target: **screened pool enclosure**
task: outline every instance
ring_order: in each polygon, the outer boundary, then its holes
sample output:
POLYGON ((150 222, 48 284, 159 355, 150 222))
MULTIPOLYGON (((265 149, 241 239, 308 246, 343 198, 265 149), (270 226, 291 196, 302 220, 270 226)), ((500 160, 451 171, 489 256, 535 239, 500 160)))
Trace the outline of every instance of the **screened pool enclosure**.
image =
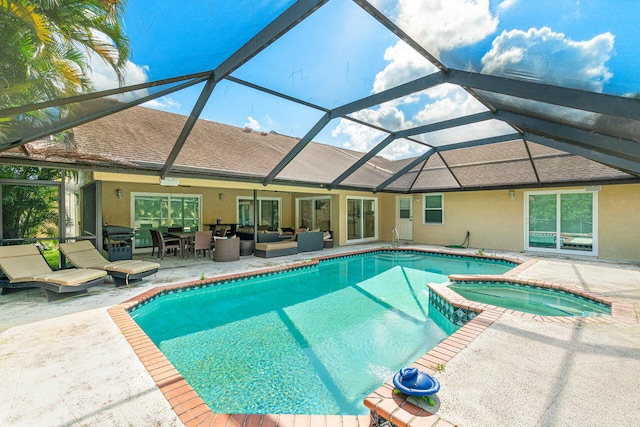
MULTIPOLYGON (((615 8, 604 2, 543 1, 539 2, 484 1, 326 0, 226 2, 222 1, 191 2, 176 8, 173 4, 131 0, 124 5, 118 18, 129 42, 129 51, 122 51, 120 80, 100 59, 88 54, 84 76, 91 83, 75 94, 39 91, 43 75, 7 73, 1 98, 1 149, 6 162, 50 164, 76 168, 98 168, 155 175, 234 179, 254 182, 402 193, 637 182, 640 171, 639 120, 640 55, 636 43, 637 1, 618 1, 615 8), (203 120, 245 127, 253 133, 291 135, 297 142, 269 153, 246 152, 243 164, 198 164, 184 154, 204 130, 203 120), (109 137, 108 128, 136 104, 183 115, 163 137, 171 143, 165 148, 150 147, 156 141, 140 139, 139 147, 121 146, 109 137), (86 123, 110 123, 86 145, 78 136, 86 123), (318 157, 318 144, 337 148, 334 158, 318 157), (152 151, 151 159, 139 160, 135 153, 152 151)), ((5 60, 12 71, 24 65, 19 61, 5 60)), ((227 141, 220 150, 233 150, 235 141, 227 141)))

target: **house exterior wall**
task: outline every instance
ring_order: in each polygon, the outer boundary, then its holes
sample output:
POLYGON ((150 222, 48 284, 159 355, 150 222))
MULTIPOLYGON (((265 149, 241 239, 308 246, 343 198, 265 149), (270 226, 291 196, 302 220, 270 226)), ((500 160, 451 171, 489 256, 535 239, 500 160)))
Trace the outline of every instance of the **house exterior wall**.
POLYGON ((468 230, 470 234, 470 247, 514 251, 522 251, 524 246, 524 200, 522 191, 515 191, 515 199, 511 200, 507 190, 443 193, 444 220, 442 225, 424 224, 424 195, 420 196, 420 201, 414 204, 414 242, 419 243, 438 245, 457 245, 463 242, 468 230))
POLYGON ((599 258, 613 260, 626 260, 640 263, 640 184, 630 184, 628 185, 617 185, 603 186, 599 194, 599 258))
MULTIPOLYGON (((131 212, 131 205, 132 201, 131 194, 143 192, 166 194, 189 194, 202 196, 202 224, 215 224, 219 218, 221 223, 237 223, 237 197, 253 197, 253 191, 246 189, 197 187, 170 187, 147 183, 113 182, 103 181, 103 223, 114 225, 120 225, 131 226, 133 219, 131 212), (123 191, 122 199, 117 198, 116 193, 117 188, 123 191), (223 200, 219 199, 219 194, 224 194, 223 200)), ((292 224, 294 220, 292 211, 289 207, 293 205, 293 197, 291 193, 267 191, 258 191, 258 197, 274 197, 282 199, 281 224, 292 224)))
POLYGON ((300 197, 321 196, 331 195, 332 205, 332 224, 335 245, 346 245, 346 194, 371 197, 371 193, 359 192, 347 192, 340 190, 329 192, 325 189, 306 189, 302 191, 300 187, 276 186, 269 186, 269 192, 262 185, 249 183, 190 179, 180 179, 180 186, 175 187, 161 186, 157 176, 95 172, 92 178, 102 183, 103 224, 131 226, 133 219, 131 213, 131 192, 138 192, 193 194, 202 194, 203 208, 203 224, 214 224, 218 218, 223 223, 235 223, 237 219, 237 196, 252 197, 254 189, 258 190, 258 197, 278 197, 282 199, 281 225, 293 228, 295 220, 295 200, 300 197), (123 192, 122 198, 118 200, 116 192, 119 187, 123 192), (224 200, 219 200, 219 193, 224 193, 224 200))
MULTIPOLYGON (((525 190, 515 190, 515 197, 512 201, 507 190, 494 190, 489 191, 444 193, 444 225, 424 225, 424 198, 422 194, 417 207, 414 203, 414 242, 435 245, 454 245, 462 243, 465 237, 466 231, 470 231, 470 247, 477 248, 522 252, 525 244, 525 190)), ((598 194, 598 258, 612 260, 640 262, 640 229, 638 222, 640 207, 640 185, 636 184, 602 186, 598 194)), ((584 187, 567 187, 554 190, 584 189, 584 187)), ((535 188, 526 191, 537 191, 535 188)))
POLYGON ((396 195, 394 194, 379 193, 374 196, 378 198, 378 212, 379 216, 378 221, 378 241, 391 243, 393 240, 392 229, 395 225, 396 217, 395 207, 396 203, 396 195))
MULTIPOLYGON (((444 201, 444 225, 424 224, 424 195, 413 201, 414 242, 441 246, 461 244, 465 240, 466 231, 470 231, 470 248, 523 252, 525 243, 525 190, 515 190, 515 198, 511 200, 508 189, 484 191, 443 193, 444 201)), ((223 223, 234 223, 237 219, 236 197, 241 196, 252 197, 255 184, 190 180, 180 180, 180 187, 167 187, 158 185, 158 178, 134 175, 125 177, 107 174, 102 176, 103 200, 103 223, 130 226, 132 222, 131 211, 131 192, 201 194, 203 202, 203 224, 214 224, 218 218, 223 223), (123 197, 118 199, 115 192, 119 188, 123 190, 123 197), (224 200, 219 200, 219 193, 224 193, 224 200)), ((598 194, 598 257, 603 259, 640 262, 640 228, 637 224, 640 210, 640 184, 602 186, 598 194)), ((258 190, 259 197, 280 197, 282 201, 281 223, 285 226, 293 226, 295 219, 295 201, 297 197, 324 196, 328 194, 332 195, 332 223, 335 245, 346 245, 346 200, 348 195, 371 197, 378 199, 378 240, 382 244, 393 241, 391 232, 396 220, 396 194, 336 191, 328 193, 326 189, 300 191, 300 187, 275 187, 272 191, 258 190)), ((566 187, 555 190, 585 189, 583 187, 566 187)))

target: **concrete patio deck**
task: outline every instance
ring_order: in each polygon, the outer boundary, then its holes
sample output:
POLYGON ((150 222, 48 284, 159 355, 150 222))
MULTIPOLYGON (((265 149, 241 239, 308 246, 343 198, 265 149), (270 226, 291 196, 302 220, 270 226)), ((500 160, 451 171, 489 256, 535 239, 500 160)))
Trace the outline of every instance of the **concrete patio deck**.
MULTIPOLYGON (((42 290, 36 289, 0 297, 0 374, 4 381, 0 393, 0 425, 23 426, 176 426, 183 425, 107 313, 108 308, 155 287, 244 271, 279 266, 323 255, 385 246, 379 244, 337 248, 287 257, 265 259, 249 256, 228 264, 166 258, 156 276, 128 288, 115 288, 111 285, 92 288, 87 295, 47 303, 42 290)), ((438 376, 441 382, 439 417, 459 426, 519 425, 524 426, 603 425, 636 425, 640 415, 640 395, 636 392, 640 374, 640 325, 553 324, 504 315, 450 361, 438 376)), ((489 253, 525 261, 534 258, 539 260, 518 273, 518 277, 545 280, 577 286, 634 304, 637 313, 640 308, 640 269, 638 265, 609 263, 595 260, 575 259, 490 251, 489 253)), ((420 248, 439 250, 444 248, 416 245, 420 248)))

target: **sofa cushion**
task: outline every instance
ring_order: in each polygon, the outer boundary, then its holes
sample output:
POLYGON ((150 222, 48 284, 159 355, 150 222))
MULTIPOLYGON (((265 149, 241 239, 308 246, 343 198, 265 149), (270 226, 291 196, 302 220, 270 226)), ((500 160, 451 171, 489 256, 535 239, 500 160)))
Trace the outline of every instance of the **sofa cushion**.
POLYGON ((278 242, 272 242, 260 243, 256 244, 255 249, 257 250, 261 250, 265 251, 282 249, 295 248, 298 246, 296 242, 288 241, 280 241, 278 242))

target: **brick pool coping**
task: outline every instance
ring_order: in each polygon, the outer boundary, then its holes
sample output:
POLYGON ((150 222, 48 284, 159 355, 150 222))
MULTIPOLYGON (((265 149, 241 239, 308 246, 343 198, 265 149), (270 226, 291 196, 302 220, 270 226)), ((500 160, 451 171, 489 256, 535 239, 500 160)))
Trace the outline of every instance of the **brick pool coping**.
MULTIPOLYGON (((214 413, 169 361, 129 314, 129 310, 142 303, 163 294, 182 289, 205 287, 233 280, 244 279, 252 276, 270 274, 317 265, 320 261, 382 251, 419 252, 460 257, 472 257, 496 259, 516 263, 517 267, 509 271, 509 276, 522 271, 530 264, 502 257, 490 257, 451 252, 416 249, 383 248, 364 250, 315 258, 304 262, 173 285, 157 287, 108 309, 109 314, 179 418, 187 427, 198 426, 257 427, 321 427, 325 426, 364 427, 371 425, 371 415, 347 416, 332 415, 270 414, 224 414, 214 413)), ((634 306, 591 292, 543 281, 515 279, 506 275, 452 275, 449 279, 459 281, 502 281, 565 290, 611 305, 611 317, 583 317, 539 316, 467 300, 445 286, 428 283, 429 288, 454 306, 477 312, 479 314, 416 361, 411 366, 431 374, 439 370, 501 316, 506 313, 544 321, 568 323, 638 323, 634 306)), ((365 398, 364 405, 374 413, 400 427, 445 427, 453 425, 437 416, 406 401, 404 397, 393 395, 394 384, 390 380, 365 398)))

